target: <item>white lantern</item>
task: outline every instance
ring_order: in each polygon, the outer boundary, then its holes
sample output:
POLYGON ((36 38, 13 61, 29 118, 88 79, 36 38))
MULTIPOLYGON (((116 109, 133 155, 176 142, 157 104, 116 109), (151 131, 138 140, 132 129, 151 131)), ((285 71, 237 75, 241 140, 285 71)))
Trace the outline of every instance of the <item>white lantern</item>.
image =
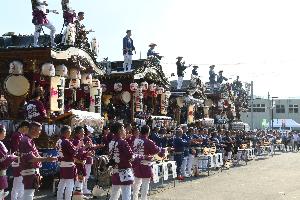
POLYGON ((68 75, 68 71, 67 67, 63 64, 62 65, 58 65, 55 70, 55 72, 56 76, 67 77, 68 75))
POLYGON ((134 92, 137 91, 138 87, 138 84, 136 83, 131 83, 130 86, 130 90, 134 92))
POLYGON ((46 63, 42 65, 42 69, 41 73, 43 76, 47 76, 51 77, 55 76, 55 68, 53 64, 51 63, 46 63))
POLYGON ((69 84, 69 88, 76 88, 74 89, 80 88, 80 79, 71 79, 69 84))
POLYGON ((23 73, 23 64, 19 61, 14 61, 10 63, 9 68, 10 66, 9 71, 10 74, 18 75, 22 75, 23 73))
POLYGON ((158 87, 157 90, 157 94, 163 94, 164 92, 164 88, 162 87, 158 87))
POLYGON ((122 83, 115 83, 114 85, 114 89, 117 93, 118 92, 122 91, 122 83))
POLYGON ((148 83, 146 82, 142 82, 141 84, 141 88, 143 91, 148 90, 148 83))
POLYGON ((157 85, 153 83, 149 85, 149 90, 152 92, 156 91, 157 86, 155 86, 157 85))
POLYGON ((101 86, 102 92, 106 92, 107 90, 107 86, 108 85, 104 84, 99 85, 101 86))
POLYGON ((166 91, 165 94, 167 97, 168 99, 171 95, 171 92, 170 91, 166 91))
POLYGON ((81 79, 81 74, 79 70, 80 69, 72 68, 71 68, 69 72, 69 78, 72 79, 81 79))
POLYGON ((81 84, 86 85, 92 85, 92 79, 93 81, 92 76, 92 75, 88 73, 84 73, 83 75, 82 73, 81 80, 81 84))
POLYGON ((92 87, 95 88, 102 88, 102 84, 99 83, 101 82, 97 79, 92 79, 92 87))

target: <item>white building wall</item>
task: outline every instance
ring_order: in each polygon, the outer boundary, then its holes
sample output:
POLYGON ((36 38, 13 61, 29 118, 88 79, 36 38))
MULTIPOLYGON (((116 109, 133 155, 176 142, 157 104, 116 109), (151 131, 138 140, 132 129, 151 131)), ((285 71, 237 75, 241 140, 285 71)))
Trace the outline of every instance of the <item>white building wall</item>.
MULTIPOLYGON (((298 123, 300 123, 300 99, 274 99, 273 118, 276 119, 292 119, 298 123), (298 105, 298 113, 289 112, 289 105, 298 105), (276 105, 284 105, 285 111, 284 113, 277 113, 276 110, 276 105)), ((268 123, 272 120, 271 100, 265 99, 255 99, 253 102, 254 105, 261 104, 265 104, 265 112, 253 112, 253 128, 256 129, 261 129, 262 127, 262 123, 263 119, 266 119, 268 123)), ((246 123, 248 123, 251 127, 251 116, 250 107, 248 112, 241 113, 241 120, 246 123)))

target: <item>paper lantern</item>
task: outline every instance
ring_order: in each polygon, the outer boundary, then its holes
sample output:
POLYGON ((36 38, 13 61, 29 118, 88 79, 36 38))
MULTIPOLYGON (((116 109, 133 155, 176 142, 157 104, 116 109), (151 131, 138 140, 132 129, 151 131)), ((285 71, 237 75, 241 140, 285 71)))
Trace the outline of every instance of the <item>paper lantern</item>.
POLYGON ((69 78, 72 79, 81 79, 81 74, 79 70, 80 69, 72 68, 71 67, 69 74, 69 78))
POLYGON ((101 85, 99 80, 97 79, 92 79, 92 87, 95 88, 101 88, 101 85))
POLYGON ((58 65, 55 69, 55 74, 56 76, 67 77, 68 75, 68 71, 67 67, 63 64, 62 65, 58 65))
POLYGON ((144 81, 144 82, 141 83, 141 88, 143 91, 148 90, 148 83, 144 81))
POLYGON ((118 92, 122 91, 122 83, 115 83, 114 85, 114 89, 117 93, 118 92))
POLYGON ((152 92, 156 91, 157 86, 155 86, 157 85, 153 83, 149 85, 149 90, 152 92))
POLYGON ((161 94, 160 95, 164 93, 164 88, 162 87, 158 87, 157 90, 157 94, 161 94))
POLYGON ((42 74, 44 76, 52 77, 55 76, 55 68, 53 64, 51 63, 46 63, 42 65, 41 75, 42 74))
MULTIPOLYGON (((89 73, 84 73, 83 75, 82 73, 81 80, 81 84, 86 85, 92 85, 92 80, 93 82, 92 75, 89 73)), ((100 88, 100 85, 99 86, 100 88)))
POLYGON ((102 90, 102 92, 106 92, 107 90, 107 85, 105 84, 100 84, 100 86, 102 90))
POLYGON ((138 84, 136 83, 131 83, 130 86, 130 90, 134 92, 137 91, 138 87, 138 84))
POLYGON ((19 61, 14 61, 10 63, 9 68, 9 73, 11 74, 18 75, 22 75, 23 73, 23 64, 19 61))
POLYGON ((69 84, 69 88, 74 88, 75 89, 80 88, 80 79, 71 79, 69 84))

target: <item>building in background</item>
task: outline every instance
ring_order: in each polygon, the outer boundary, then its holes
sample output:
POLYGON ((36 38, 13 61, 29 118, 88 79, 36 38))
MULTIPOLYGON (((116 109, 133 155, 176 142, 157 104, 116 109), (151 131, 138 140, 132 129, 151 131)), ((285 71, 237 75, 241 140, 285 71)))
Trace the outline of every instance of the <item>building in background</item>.
MULTIPOLYGON (((299 109, 300 103, 300 99, 273 99, 273 107, 271 99, 260 99, 258 98, 253 100, 253 129, 259 129, 270 128, 272 125, 271 120, 272 122, 272 107, 273 109, 273 128, 285 128, 300 129, 300 114, 299 109)), ((247 112, 241 113, 241 120, 246 123, 251 124, 251 108, 249 108, 247 112)))

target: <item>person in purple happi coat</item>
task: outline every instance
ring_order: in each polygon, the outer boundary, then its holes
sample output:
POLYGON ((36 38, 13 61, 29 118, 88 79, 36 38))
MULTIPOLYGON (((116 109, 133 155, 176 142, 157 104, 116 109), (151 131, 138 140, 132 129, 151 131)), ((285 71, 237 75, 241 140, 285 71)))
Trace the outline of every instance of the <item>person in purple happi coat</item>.
POLYGON ((60 158, 60 181, 58 187, 57 196, 57 200, 71 200, 72 194, 74 187, 74 180, 76 176, 76 170, 74 160, 77 153, 77 149, 72 143, 69 139, 70 139, 71 133, 71 127, 66 125, 64 125, 61 129, 60 134, 61 132, 61 139, 60 148, 62 155, 60 158))
POLYGON ((11 165, 11 163, 17 159, 17 156, 8 154, 8 151, 2 141, 6 136, 6 130, 5 126, 1 125, 0 126, 0 199, 4 199, 8 194, 9 193, 4 191, 7 187, 8 189, 8 183, 6 173, 7 168, 11 165))
POLYGON ((152 176, 152 166, 151 168, 152 163, 151 161, 154 155, 157 154, 161 157, 164 157, 165 151, 165 149, 159 148, 153 141, 149 139, 150 127, 146 125, 144 125, 141 129, 139 138, 135 139, 133 147, 133 151, 135 156, 135 159, 133 163, 134 176, 135 176, 134 180, 133 189, 133 200, 138 200, 139 189, 140 190, 141 188, 141 200, 147 200, 147 196, 149 188, 150 181, 152 176))
POLYGON ((113 140, 109 144, 109 155, 113 162, 112 185, 110 200, 118 200, 121 193, 122 195, 122 200, 131 200, 131 185, 133 184, 134 178, 131 161, 133 157, 133 153, 128 143, 125 139, 126 133, 123 124, 119 123, 120 122, 115 122, 111 127, 111 131, 115 136, 113 140))

